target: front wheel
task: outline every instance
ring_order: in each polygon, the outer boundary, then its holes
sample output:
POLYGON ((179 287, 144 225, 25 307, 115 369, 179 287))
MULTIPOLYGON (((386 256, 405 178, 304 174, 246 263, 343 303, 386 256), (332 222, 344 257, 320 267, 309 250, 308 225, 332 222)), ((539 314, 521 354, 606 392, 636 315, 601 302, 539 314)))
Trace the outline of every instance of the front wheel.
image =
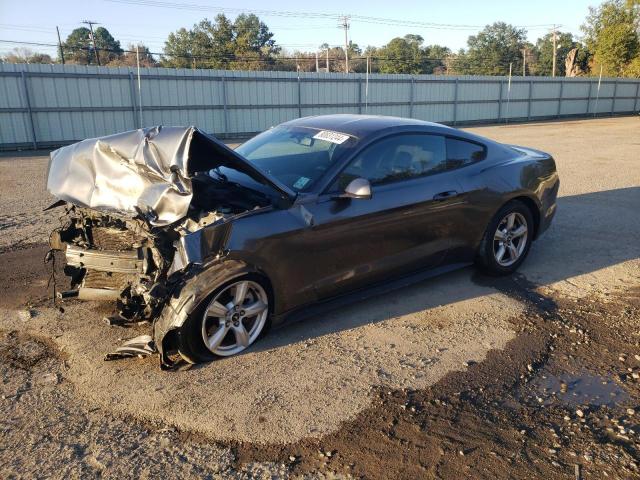
POLYGON ((260 337, 268 323, 269 311, 269 297, 265 289, 258 280, 251 277, 245 277, 225 283, 217 289, 198 306, 185 322, 179 332, 179 351, 182 357, 190 363, 197 363, 234 355, 243 351, 260 337))
POLYGON ((502 207, 494 217, 487 228, 479 249, 476 263, 482 271, 488 274, 498 276, 511 274, 520 266, 527 256, 533 237, 533 219, 532 214, 528 207, 519 201, 511 201, 502 207))

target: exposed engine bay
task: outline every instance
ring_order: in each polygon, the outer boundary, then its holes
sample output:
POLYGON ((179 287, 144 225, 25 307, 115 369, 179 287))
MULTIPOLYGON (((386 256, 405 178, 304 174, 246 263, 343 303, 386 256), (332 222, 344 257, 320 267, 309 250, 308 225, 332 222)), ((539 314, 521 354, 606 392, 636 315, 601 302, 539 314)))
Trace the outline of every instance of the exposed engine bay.
POLYGON ((277 187, 273 195, 229 180, 220 168, 232 169, 267 187, 271 186, 258 170, 222 144, 192 127, 157 127, 81 142, 52 152, 49 167, 48 190, 60 200, 49 208, 65 207, 65 215, 61 216, 62 226, 51 233, 51 250, 64 252, 66 261, 64 272, 71 280, 72 289, 57 294, 61 299, 102 300, 115 302, 118 317, 124 321, 152 321, 157 318, 176 287, 205 263, 225 255, 225 242, 228 238, 233 218, 269 208, 278 201, 277 187))
POLYGON ((269 200, 264 196, 235 184, 227 183, 204 171, 192 177, 194 195, 186 218, 169 226, 152 226, 143 219, 122 217, 116 214, 105 214, 98 211, 69 204, 65 204, 66 224, 52 233, 50 242, 53 249, 65 252, 66 260, 64 271, 70 278, 73 290, 59 293, 62 298, 76 297, 83 300, 108 300, 116 302, 118 313, 126 319, 133 320, 153 319, 162 307, 171 287, 171 280, 177 280, 179 272, 189 265, 187 260, 177 257, 182 251, 180 239, 209 225, 223 224, 230 217, 269 205, 269 200))

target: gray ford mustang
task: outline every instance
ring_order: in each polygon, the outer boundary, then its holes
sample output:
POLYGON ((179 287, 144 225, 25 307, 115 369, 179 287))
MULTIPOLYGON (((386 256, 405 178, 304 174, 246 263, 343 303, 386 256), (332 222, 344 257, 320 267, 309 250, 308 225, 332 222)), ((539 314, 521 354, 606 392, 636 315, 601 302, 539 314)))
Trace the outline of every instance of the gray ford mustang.
POLYGON ((162 366, 169 366, 179 356, 191 363, 237 354, 257 340, 269 327, 295 314, 326 308, 473 263, 489 275, 508 275, 523 263, 532 242, 549 227, 555 212, 559 181, 553 157, 530 148, 502 144, 438 124, 409 119, 376 116, 332 115, 296 119, 261 133, 234 150, 192 127, 155 127, 79 142, 51 153, 47 189, 60 200, 51 207, 65 207, 64 225, 52 233, 51 248, 66 252, 65 273, 71 277, 72 290, 60 293, 60 297, 115 301, 121 321, 153 321, 153 348, 159 350, 162 366))

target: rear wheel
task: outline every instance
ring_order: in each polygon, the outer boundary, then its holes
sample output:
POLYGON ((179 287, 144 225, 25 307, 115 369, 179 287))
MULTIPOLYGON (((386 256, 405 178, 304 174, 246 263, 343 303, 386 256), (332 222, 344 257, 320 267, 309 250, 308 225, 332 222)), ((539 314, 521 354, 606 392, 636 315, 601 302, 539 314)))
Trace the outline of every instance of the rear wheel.
POLYGON ((513 273, 524 261, 530 248, 533 235, 533 219, 532 214, 528 207, 519 201, 511 201, 502 207, 494 217, 487 228, 478 252, 477 264, 483 272, 492 275, 507 275, 513 273))
POLYGON ((198 306, 185 322, 179 332, 179 351, 182 357, 191 363, 197 363, 234 355, 241 352, 257 340, 264 331, 269 319, 269 296, 258 278, 248 276, 228 282, 218 288, 198 306))

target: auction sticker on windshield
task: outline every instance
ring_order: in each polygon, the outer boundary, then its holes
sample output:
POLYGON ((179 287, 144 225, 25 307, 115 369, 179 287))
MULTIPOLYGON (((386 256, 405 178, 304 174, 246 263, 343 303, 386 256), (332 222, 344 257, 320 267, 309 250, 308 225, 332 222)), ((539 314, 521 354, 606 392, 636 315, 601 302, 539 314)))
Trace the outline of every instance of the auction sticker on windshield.
POLYGON ((297 189, 302 189, 308 183, 310 179, 306 177, 302 176, 293 184, 293 187, 297 189))
POLYGON ((313 138, 315 139, 324 140, 333 143, 337 144, 341 144, 348 140, 349 135, 331 131, 323 130, 316 134, 313 138))

